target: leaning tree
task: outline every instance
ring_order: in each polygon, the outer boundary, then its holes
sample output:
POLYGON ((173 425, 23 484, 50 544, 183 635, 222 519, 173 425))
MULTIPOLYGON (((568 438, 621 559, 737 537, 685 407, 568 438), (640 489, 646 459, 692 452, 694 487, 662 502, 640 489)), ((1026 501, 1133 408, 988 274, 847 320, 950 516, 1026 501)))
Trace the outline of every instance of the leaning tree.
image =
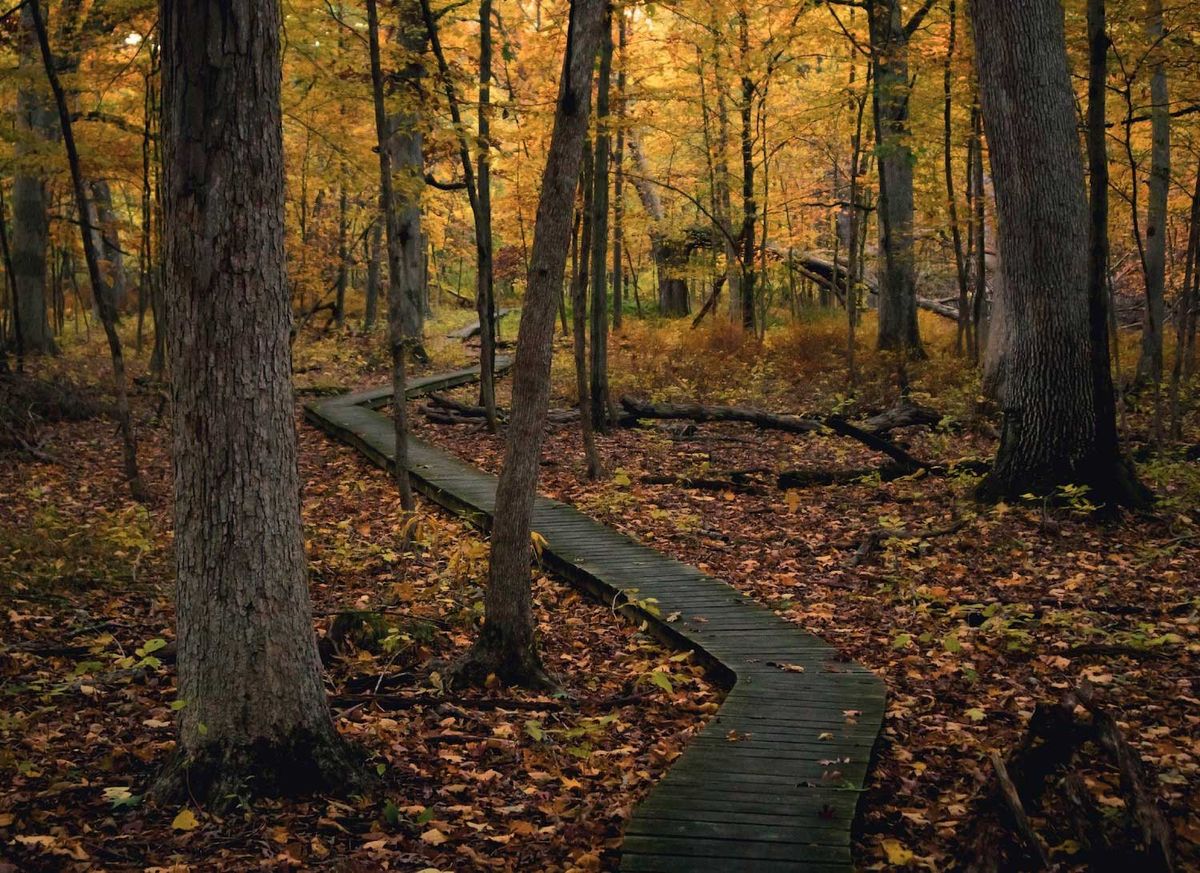
POLYGON ((179 719, 178 757, 159 780, 158 794, 222 801, 248 792, 289 794, 354 786, 359 773, 333 725, 325 695, 306 580, 289 341, 291 317, 284 262, 284 180, 281 111, 280 9, 278 0, 162 0, 160 18, 163 70, 164 210, 169 346, 172 374, 179 719))
POLYGON ((1105 313, 1089 286, 1089 215, 1071 75, 1066 55, 1062 5, 1056 0, 972 0, 971 7, 982 105, 996 195, 1000 257, 1009 306, 1011 341, 1001 440, 993 470, 982 485, 981 495, 992 498, 1051 493, 1066 483, 1087 486, 1095 498, 1111 506, 1145 503, 1149 496, 1118 449, 1105 331, 1094 329, 1105 313))
POLYGON ((591 83, 605 0, 574 0, 571 5, 566 47, 553 128, 538 206, 528 283, 518 335, 518 348, 513 374, 512 405, 504 465, 498 483, 485 610, 485 623, 477 642, 458 667, 459 675, 474 679, 493 674, 504 683, 538 685, 548 682, 537 651, 531 599, 531 524, 549 396, 553 333, 573 224, 571 218, 590 112, 591 83))

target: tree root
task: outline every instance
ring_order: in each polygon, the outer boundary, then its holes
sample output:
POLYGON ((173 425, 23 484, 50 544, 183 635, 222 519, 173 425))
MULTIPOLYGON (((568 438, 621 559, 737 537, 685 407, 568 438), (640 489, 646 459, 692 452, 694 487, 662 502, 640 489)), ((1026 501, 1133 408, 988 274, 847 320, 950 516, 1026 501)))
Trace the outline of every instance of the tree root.
POLYGON ((180 750, 166 765, 150 788, 149 794, 157 803, 171 805, 191 801, 207 804, 216 811, 222 811, 248 797, 295 797, 325 794, 345 796, 365 790, 372 781, 357 751, 340 737, 330 724, 327 730, 298 729, 289 736, 273 741, 261 737, 246 743, 208 743, 192 755, 180 750))
MULTIPOLYGON (((975 815, 962 835, 960 857, 973 859, 966 869, 973 871, 1046 868, 1049 864, 1043 841, 1032 828, 1030 810, 1036 815, 1052 774, 1074 766, 1088 744, 1103 751, 1119 772, 1121 789, 1137 835, 1137 858, 1123 858, 1125 868, 1172 872, 1176 869, 1172 832, 1156 803, 1140 758, 1121 733, 1115 719, 1096 702, 1090 685, 1085 682, 1055 703, 1037 705, 1025 734, 1004 762, 994 750, 990 755, 996 778, 974 801, 975 815), (1014 845, 1011 837, 1014 832, 1021 837, 1019 845, 1014 845), (1086 719, 1075 714, 1080 708, 1088 714, 1086 719)), ((1079 774, 1069 768, 1060 782, 1071 826, 1088 853, 1078 859, 1094 870, 1097 865, 1111 869, 1121 868, 1120 852, 1115 852, 1093 799, 1079 774)))

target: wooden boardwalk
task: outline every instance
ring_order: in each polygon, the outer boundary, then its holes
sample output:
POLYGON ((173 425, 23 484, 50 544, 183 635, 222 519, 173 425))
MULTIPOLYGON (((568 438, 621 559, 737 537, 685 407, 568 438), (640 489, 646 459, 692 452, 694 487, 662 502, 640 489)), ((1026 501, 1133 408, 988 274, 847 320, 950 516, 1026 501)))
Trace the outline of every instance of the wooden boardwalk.
MULTIPOLYGON (((609 603, 629 599, 621 593, 636 589, 635 600, 656 599, 659 617, 627 607, 626 612, 646 621, 669 644, 694 651, 731 688, 722 706, 635 811, 624 832, 622 871, 757 871, 843 871, 851 869, 851 826, 885 708, 885 687, 879 678, 858 664, 845 660, 833 647, 730 586, 639 543, 560 502, 538 498, 532 527, 547 540, 542 559, 555 571, 609 603)), ((414 488, 485 529, 494 510, 496 479, 420 439, 410 438, 408 449, 414 488)), ((386 387, 321 400, 305 407, 308 421, 359 450, 380 466, 389 467, 395 452, 391 420, 375 410, 391 401, 386 387)), ((477 367, 413 380, 409 397, 466 384, 478 378, 477 367)))

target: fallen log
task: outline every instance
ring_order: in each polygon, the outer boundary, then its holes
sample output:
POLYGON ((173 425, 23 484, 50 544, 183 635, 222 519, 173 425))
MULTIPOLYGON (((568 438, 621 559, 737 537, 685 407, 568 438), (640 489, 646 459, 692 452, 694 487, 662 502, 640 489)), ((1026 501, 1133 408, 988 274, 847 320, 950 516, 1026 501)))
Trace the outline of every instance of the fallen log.
POLYGON ((861 424, 864 430, 878 435, 887 433, 898 428, 920 425, 935 426, 942 420, 942 415, 936 409, 916 403, 904 398, 894 407, 864 420, 861 424))
POLYGON ((876 451, 887 455, 910 473, 930 467, 887 439, 852 424, 840 416, 829 416, 823 419, 809 418, 787 414, 776 414, 749 407, 729 406, 707 406, 695 403, 679 404, 654 404, 624 395, 621 399, 622 406, 633 419, 689 420, 701 422, 740 422, 752 424, 763 429, 773 429, 791 433, 804 434, 828 430, 857 441, 876 451))
POLYGON ((882 482, 892 481, 907 475, 911 475, 912 471, 897 464, 885 464, 878 467, 872 467, 832 470, 794 470, 781 472, 777 478, 777 486, 784 490, 840 484, 849 484, 877 474, 882 482))
POLYGON ((728 491, 738 493, 757 495, 762 493, 762 489, 750 481, 748 476, 735 473, 726 479, 665 475, 647 475, 640 478, 641 483, 651 485, 671 485, 687 489, 710 490, 723 492, 728 491))

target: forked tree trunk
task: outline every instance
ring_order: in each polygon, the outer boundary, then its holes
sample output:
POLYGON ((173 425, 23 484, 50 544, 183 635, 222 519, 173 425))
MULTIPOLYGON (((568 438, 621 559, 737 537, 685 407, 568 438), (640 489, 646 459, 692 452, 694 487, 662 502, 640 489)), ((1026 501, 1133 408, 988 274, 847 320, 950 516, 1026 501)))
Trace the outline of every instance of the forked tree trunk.
POLYGON ((999 243, 1012 332, 1011 369, 1006 381, 1001 442, 993 469, 981 487, 982 497, 1015 499, 1027 493, 1050 494, 1065 483, 1089 486, 1093 500, 1111 505, 1142 502, 1146 495, 1107 434, 1115 434, 1114 407, 1101 396, 1093 354, 1095 340, 1088 283, 1088 210, 1072 89, 1064 39, 1062 6, 1055 0, 971 0, 971 10, 984 118, 989 142, 998 213, 999 243))
POLYGON ((479 679, 494 673, 502 682, 536 685, 548 682, 537 650, 531 599, 531 524, 550 389, 550 371, 555 314, 563 282, 572 225, 571 216, 590 111, 591 82, 605 0, 575 0, 571 5, 564 62, 554 121, 536 219, 529 280, 521 319, 513 377, 513 397, 504 464, 498 484, 487 591, 485 597, 485 622, 481 634, 459 669, 459 675, 479 679))
POLYGON ((179 744, 176 764, 161 776, 156 793, 163 798, 193 797, 222 805, 243 794, 344 791, 363 782, 330 718, 312 621, 303 539, 289 337, 291 317, 284 263, 284 183, 280 93, 280 10, 277 0, 163 0, 160 17, 163 65, 164 196, 169 348, 172 365, 178 653, 179 744))

